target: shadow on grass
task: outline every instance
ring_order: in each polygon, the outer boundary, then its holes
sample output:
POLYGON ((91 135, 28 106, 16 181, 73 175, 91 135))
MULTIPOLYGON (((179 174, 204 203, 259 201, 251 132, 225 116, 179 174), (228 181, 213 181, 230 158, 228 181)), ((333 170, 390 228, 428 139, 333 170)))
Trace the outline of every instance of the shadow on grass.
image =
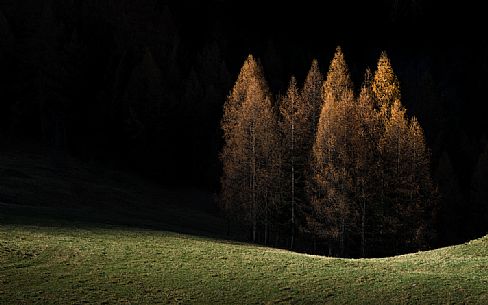
POLYGON ((44 227, 87 228, 121 228, 165 231, 219 239, 240 240, 239 236, 225 236, 225 229, 224 220, 214 215, 196 210, 187 210, 169 206, 154 210, 139 210, 95 208, 91 207, 73 208, 40 207, 15 204, 0 203, 0 225, 28 225, 44 227))
POLYGON ((135 174, 107 168, 102 165, 83 162, 65 155, 53 155, 36 151, 29 153, 22 151, 0 151, 0 224, 27 225, 58 227, 106 227, 117 226, 156 230, 161 230, 207 237, 228 238, 225 220, 219 217, 213 193, 207 191, 193 188, 164 188, 160 184, 145 179, 135 174))

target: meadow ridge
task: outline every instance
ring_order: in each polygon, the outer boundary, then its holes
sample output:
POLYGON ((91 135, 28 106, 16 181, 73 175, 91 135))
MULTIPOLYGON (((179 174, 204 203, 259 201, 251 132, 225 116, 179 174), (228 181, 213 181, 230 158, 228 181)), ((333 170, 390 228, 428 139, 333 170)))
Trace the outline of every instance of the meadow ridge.
POLYGON ((460 245, 388 258, 374 259, 341 259, 302 254, 259 246, 168 232, 115 227, 74 226, 70 227, 15 225, 0 225, 0 304, 7 304, 193 304, 401 304, 488 304, 488 236, 460 245))

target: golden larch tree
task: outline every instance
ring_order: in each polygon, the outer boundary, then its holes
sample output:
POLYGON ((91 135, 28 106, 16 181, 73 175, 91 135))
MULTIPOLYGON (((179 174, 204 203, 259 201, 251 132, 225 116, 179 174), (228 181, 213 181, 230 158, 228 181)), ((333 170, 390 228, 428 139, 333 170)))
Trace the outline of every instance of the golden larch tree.
POLYGON ((340 254, 344 255, 346 237, 346 233, 349 227, 350 220, 353 216, 350 197, 353 191, 351 171, 352 152, 351 133, 356 132, 350 125, 356 123, 352 116, 351 111, 354 107, 353 87, 349 72, 340 47, 338 47, 329 68, 326 80, 323 86, 323 104, 317 128, 316 138, 313 147, 311 168, 312 182, 309 188, 311 203, 313 211, 312 216, 308 218, 314 232, 329 240, 329 249, 331 250, 332 244, 338 241, 340 254))
POLYGON ((256 241, 258 224, 263 213, 267 211, 271 196, 274 191, 273 186, 275 182, 276 164, 276 147, 278 147, 277 123, 275 114, 272 107, 271 98, 267 84, 264 77, 261 65, 250 55, 245 62, 234 86, 224 106, 224 113, 221 124, 223 129, 225 142, 221 156, 224 167, 223 176, 221 180, 222 187, 221 191, 222 207, 230 215, 235 215, 239 219, 245 220, 251 224, 253 241, 256 241))
POLYGON ((409 120, 406 115, 406 110, 397 99, 390 108, 390 115, 384 126, 384 133, 379 143, 384 188, 383 209, 384 213, 383 222, 385 239, 395 246, 397 251, 408 249, 412 250, 425 245, 427 241, 433 237, 433 230, 431 222, 433 211, 435 207, 435 193, 430 174, 430 156, 426 145, 423 131, 415 117, 409 120))
POLYGON ((279 106, 281 116, 280 127, 282 137, 283 153, 283 163, 285 176, 284 191, 284 196, 290 203, 290 221, 291 225, 290 238, 290 248, 294 248, 297 214, 297 204, 303 203, 303 181, 304 167, 307 161, 308 149, 308 142, 310 138, 310 130, 308 125, 310 118, 310 113, 309 106, 300 94, 295 77, 292 77, 290 81, 286 95, 281 98, 279 106))
POLYGON ((387 112, 396 100, 401 100, 400 88, 398 79, 394 72, 390 61, 386 53, 387 52, 382 52, 378 61, 377 66, 372 84, 372 88, 375 98, 377 108, 387 112))
POLYGON ((374 94, 371 87, 372 79, 372 73, 367 68, 364 79, 354 111, 357 122, 356 126, 357 130, 353 137, 353 141, 355 149, 355 166, 354 170, 355 174, 356 192, 355 203, 358 209, 360 218, 358 225, 361 243, 361 255, 365 258, 367 249, 366 242, 367 229, 366 224, 368 224, 369 232, 370 237, 373 234, 371 229, 375 221, 375 205, 377 189, 378 174, 377 167, 379 156, 377 149, 377 145, 379 138, 380 122, 378 113, 374 110, 374 94))

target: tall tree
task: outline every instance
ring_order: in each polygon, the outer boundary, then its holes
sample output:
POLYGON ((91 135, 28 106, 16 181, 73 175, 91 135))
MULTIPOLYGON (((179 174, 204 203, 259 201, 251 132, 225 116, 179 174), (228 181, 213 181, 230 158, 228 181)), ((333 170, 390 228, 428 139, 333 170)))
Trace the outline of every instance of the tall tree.
MULTIPOLYGON (((305 140, 306 154, 306 163, 304 167, 304 189, 306 197, 302 208, 302 212, 305 219, 310 218, 313 215, 313 209, 309 202, 308 193, 307 188, 313 184, 310 165, 312 158, 312 148, 315 141, 315 136, 322 106, 322 90, 324 81, 323 76, 319 68, 317 59, 313 59, 311 66, 308 72, 301 91, 301 98, 307 106, 308 112, 308 119, 305 123, 308 127, 308 139, 305 140)), ((311 230, 310 221, 305 221, 302 228, 306 231, 311 230)), ((312 234, 314 239, 314 251, 316 247, 316 234, 312 234)))
POLYGON ((245 215, 244 219, 251 224, 253 241, 257 240, 258 222, 262 216, 262 212, 266 211, 269 207, 270 199, 275 181, 275 159, 276 149, 278 143, 276 118, 272 108, 271 97, 261 67, 251 54, 245 62, 233 89, 224 106, 224 114, 222 120, 222 125, 225 143, 221 156, 224 166, 224 171, 222 179, 222 201, 224 209, 228 211, 240 211, 245 215))
POLYGON ((331 246, 333 241, 338 241, 340 254, 344 256, 346 234, 348 221, 352 214, 349 198, 352 190, 350 172, 351 150, 349 134, 353 129, 347 128, 348 118, 354 101, 352 81, 340 47, 338 47, 329 68, 326 80, 323 87, 323 104, 318 124, 316 138, 313 148, 312 172, 311 201, 315 215, 312 220, 312 226, 319 227, 315 231, 320 232, 322 236, 328 238, 331 246))
POLYGON ((379 157, 377 150, 377 145, 379 137, 379 118, 377 113, 374 108, 374 94, 371 87, 372 79, 372 75, 369 69, 367 69, 355 109, 357 124, 357 129, 353 139, 355 146, 356 165, 355 170, 357 189, 356 199, 360 216, 360 225, 361 254, 364 258, 367 254, 367 227, 370 235, 373 235, 375 219, 376 199, 378 171, 377 170, 377 164, 379 157))
POLYGON ((431 219, 429 215, 432 211, 433 198, 431 197, 434 192, 430 176, 429 154, 425 144, 423 131, 415 118, 408 120, 405 109, 397 99, 390 108, 390 115, 385 122, 384 133, 380 141, 381 165, 384 185, 383 218, 385 238, 396 247, 396 251, 409 249, 413 249, 419 246, 423 246, 428 238, 427 233, 431 233, 431 219))
POLYGON ((289 192, 284 192, 290 195, 285 197, 290 199, 290 217, 291 227, 290 248, 294 247, 297 216, 297 205, 303 202, 303 191, 304 169, 307 162, 308 150, 308 142, 310 138, 310 129, 308 125, 310 118, 309 104, 300 96, 295 77, 292 77, 286 95, 280 100, 280 107, 281 119, 280 124, 282 136, 284 157, 284 163, 286 175, 290 179, 284 179, 288 182, 284 185, 289 186, 289 192))

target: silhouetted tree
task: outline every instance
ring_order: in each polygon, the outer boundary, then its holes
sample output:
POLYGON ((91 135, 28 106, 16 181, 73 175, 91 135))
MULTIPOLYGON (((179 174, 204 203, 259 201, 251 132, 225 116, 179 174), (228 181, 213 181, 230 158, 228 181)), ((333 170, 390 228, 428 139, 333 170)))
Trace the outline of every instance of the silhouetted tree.
POLYGON ((478 160, 471 182, 471 206, 470 210, 474 223, 474 231, 483 233, 488 231, 488 144, 486 146, 479 156, 478 160))
POLYGON ((459 183, 456 178, 456 174, 452 166, 448 153, 445 150, 442 154, 435 174, 436 182, 439 188, 440 201, 438 227, 441 240, 446 243, 449 244, 461 241, 463 228, 462 223, 463 215, 467 215, 467 214, 463 205, 465 201, 459 187, 459 183))
POLYGON ((127 109, 126 125, 132 139, 140 141, 143 148, 145 147, 147 139, 164 123, 163 113, 167 115, 166 111, 163 112, 164 94, 162 89, 161 72, 149 48, 145 48, 141 56, 140 62, 136 65, 132 71, 128 86, 124 97, 127 109))

